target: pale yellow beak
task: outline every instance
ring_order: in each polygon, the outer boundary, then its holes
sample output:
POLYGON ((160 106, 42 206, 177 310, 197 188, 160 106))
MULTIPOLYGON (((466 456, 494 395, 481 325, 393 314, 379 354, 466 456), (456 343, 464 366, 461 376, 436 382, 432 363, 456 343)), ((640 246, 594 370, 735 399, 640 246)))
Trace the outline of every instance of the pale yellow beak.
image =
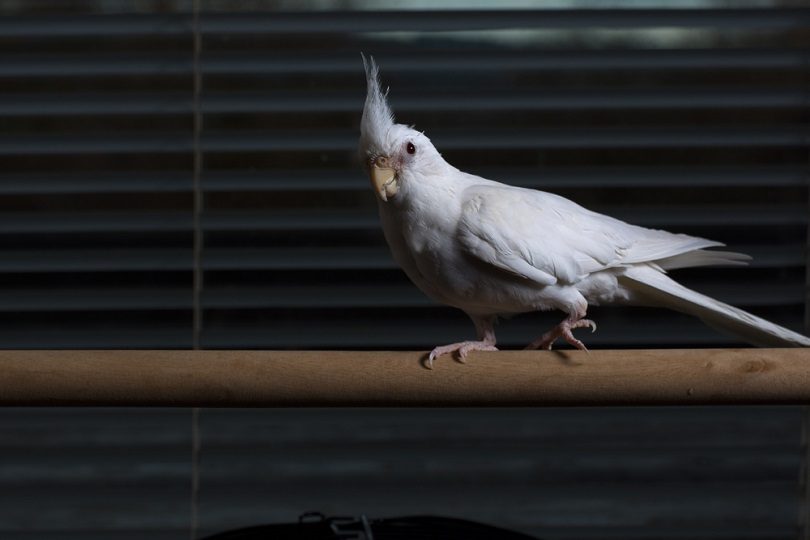
POLYGON ((375 193, 383 202, 387 202, 389 198, 394 196, 398 190, 398 186, 397 171, 390 166, 389 158, 384 156, 378 156, 371 164, 369 172, 372 186, 375 193))

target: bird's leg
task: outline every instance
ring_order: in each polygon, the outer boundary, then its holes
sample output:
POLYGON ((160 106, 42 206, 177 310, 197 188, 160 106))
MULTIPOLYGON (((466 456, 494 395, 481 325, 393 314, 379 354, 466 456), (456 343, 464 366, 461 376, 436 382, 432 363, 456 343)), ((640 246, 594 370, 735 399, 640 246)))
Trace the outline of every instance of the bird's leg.
POLYGON ((572 314, 542 336, 528 345, 525 349, 542 349, 551 350, 554 341, 560 337, 564 338, 571 345, 580 350, 587 351, 586 346, 572 335, 572 330, 578 328, 590 327, 593 334, 597 327, 594 321, 584 318, 584 312, 580 316, 572 314))
POLYGON ((495 317, 471 317, 476 327, 478 341, 465 341, 437 347, 432 350, 428 357, 427 364, 428 369, 432 369, 434 360, 442 355, 450 353, 457 353, 457 359, 464 364, 467 354, 473 351, 497 351, 494 327, 495 317))

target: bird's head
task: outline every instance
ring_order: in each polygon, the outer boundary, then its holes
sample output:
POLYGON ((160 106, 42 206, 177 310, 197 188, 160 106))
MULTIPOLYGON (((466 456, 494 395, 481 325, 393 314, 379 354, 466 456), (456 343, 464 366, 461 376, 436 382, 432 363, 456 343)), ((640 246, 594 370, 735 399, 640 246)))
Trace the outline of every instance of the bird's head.
POLYGON ((388 202, 407 187, 406 183, 416 178, 425 177, 440 164, 445 164, 439 153, 425 135, 409 126, 395 123, 393 114, 387 102, 387 92, 383 93, 380 88, 377 66, 372 57, 368 60, 363 57, 367 81, 367 93, 361 122, 360 155, 370 177, 373 190, 382 202, 388 202))

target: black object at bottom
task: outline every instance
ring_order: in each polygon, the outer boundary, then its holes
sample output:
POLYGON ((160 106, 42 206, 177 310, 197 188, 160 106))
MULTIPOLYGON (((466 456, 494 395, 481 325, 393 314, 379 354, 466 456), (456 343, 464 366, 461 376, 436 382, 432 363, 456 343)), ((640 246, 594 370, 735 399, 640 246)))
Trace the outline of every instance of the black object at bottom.
POLYGON ((540 540, 538 538, 488 525, 466 520, 433 516, 416 516, 369 520, 364 515, 359 518, 349 517, 337 517, 327 518, 317 512, 302 515, 298 523, 263 525, 250 527, 218 533, 201 540, 540 540))

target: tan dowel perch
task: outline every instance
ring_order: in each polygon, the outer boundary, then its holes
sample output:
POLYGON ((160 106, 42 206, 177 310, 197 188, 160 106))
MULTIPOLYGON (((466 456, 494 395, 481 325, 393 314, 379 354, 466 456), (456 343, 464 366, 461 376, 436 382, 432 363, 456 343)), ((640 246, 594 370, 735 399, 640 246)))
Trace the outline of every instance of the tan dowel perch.
POLYGON ((564 351, 560 352, 512 351, 473 354, 466 365, 444 357, 432 371, 422 367, 424 353, 363 351, 161 351, 152 350, 98 351, 0 351, 0 405, 148 406, 208 406, 217 407, 260 406, 502 406, 720 404, 810 404, 810 349, 750 349, 564 351))

